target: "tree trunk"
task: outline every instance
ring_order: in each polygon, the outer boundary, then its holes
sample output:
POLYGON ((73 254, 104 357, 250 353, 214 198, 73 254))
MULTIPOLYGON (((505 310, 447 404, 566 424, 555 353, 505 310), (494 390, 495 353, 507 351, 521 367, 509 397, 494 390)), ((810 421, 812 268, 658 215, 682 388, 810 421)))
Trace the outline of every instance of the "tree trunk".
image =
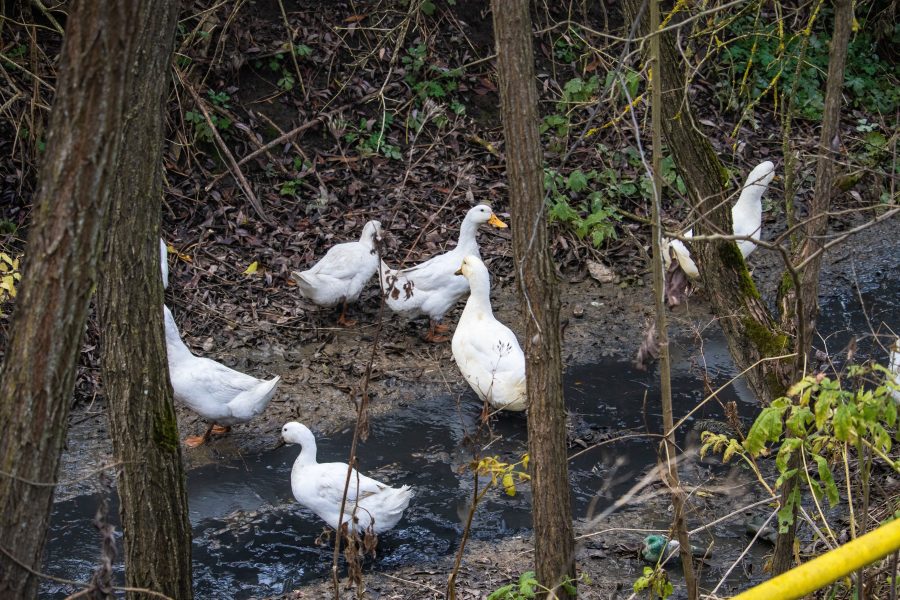
MULTIPOLYGON (((162 147, 164 136, 164 113, 178 7, 178 2, 133 2, 132 24, 135 49, 127 76, 129 117, 121 133, 129 143, 120 155, 112 211, 113 216, 104 255, 106 260, 97 297, 101 327, 102 371, 116 461, 123 463, 117 481, 124 538, 127 586, 150 589, 178 599, 192 597, 191 572, 191 535, 178 431, 168 373, 162 314, 163 292, 160 273, 159 232, 162 189, 162 147)), ((130 599, 144 596, 130 591, 130 599)))
MULTIPOLYGON (((800 273, 801 315, 788 309, 797 305, 797 290, 791 286, 781 288, 782 326, 787 331, 803 330, 806 334, 797 338, 803 340, 803 347, 797 348, 798 356, 795 378, 799 378, 805 368, 806 360, 812 346, 812 334, 815 330, 818 313, 818 290, 820 269, 823 256, 820 251, 824 243, 835 175, 834 170, 839 142, 840 117, 845 65, 853 17, 851 0, 834 0, 835 21, 829 54, 829 61, 822 126, 818 148, 818 158, 814 191, 809 208, 809 217, 804 227, 804 237, 794 258, 794 265, 809 259, 800 273)), ((783 573, 793 567, 793 548, 796 530, 797 510, 795 503, 792 520, 787 532, 777 536, 772 568, 774 576, 783 573)), ((799 484, 799 477, 795 476, 785 481, 781 491, 781 503, 785 503, 799 484)), ((802 469, 800 456, 795 452, 790 458, 789 469, 802 469)))
MULTIPOLYGON (((678 470, 678 451, 675 440, 667 316, 664 298, 665 292, 665 277, 662 254, 666 251, 662 238, 661 199, 663 184, 661 165, 663 151, 662 144, 662 90, 659 79, 651 80, 652 146, 652 165, 653 187, 652 210, 652 263, 654 302, 656 317, 656 327, 659 345, 660 377, 660 396, 663 420, 665 453, 659 458, 664 466, 663 476, 671 492, 673 511, 673 528, 681 548, 680 554, 688 600, 698 599, 698 587, 684 514, 686 495, 681 485, 678 470)), ((650 51, 654 74, 658 72, 661 55, 660 36, 651 37, 650 51)), ((650 0, 649 21, 651 30, 658 30, 660 23, 659 0, 650 0)))
POLYGON ((559 321, 560 305, 557 280, 548 247, 544 205, 542 157, 538 128, 537 95, 534 71, 531 23, 528 0, 491 0, 497 53, 511 211, 513 245, 522 312, 526 323, 526 343, 529 451, 533 466, 533 515, 536 571, 538 580, 560 598, 570 597, 559 585, 565 579, 575 584, 574 545, 565 438, 565 409, 563 400, 559 321))
POLYGON ((119 133, 126 105, 125 71, 133 46, 131 3, 110 3, 87 0, 71 3, 47 145, 28 243, 25 269, 4 364, 0 372, 0 531, 0 598, 35 598, 39 579, 27 569, 39 570, 59 462, 74 384, 75 369, 107 223, 113 181, 122 139, 119 133))
MULTIPOLYGON (((727 174, 708 139, 704 136, 695 120, 689 103, 680 56, 674 42, 674 32, 660 35, 661 49, 660 79, 663 96, 663 129, 668 146, 684 179, 695 213, 700 216, 694 234, 700 235, 732 232, 731 205, 726 196, 727 174)), ((731 355, 739 369, 745 369, 763 358, 789 353, 789 337, 781 330, 758 292, 735 241, 720 240, 692 244, 692 253, 697 260, 705 290, 725 336, 731 355)), ((746 379, 760 401, 767 403, 781 395, 792 382, 793 373, 789 361, 766 361, 747 371, 746 379)), ((625 7, 629 24, 638 16, 642 0, 626 0, 625 7)), ((638 32, 645 34, 650 30, 643 18, 638 32)))

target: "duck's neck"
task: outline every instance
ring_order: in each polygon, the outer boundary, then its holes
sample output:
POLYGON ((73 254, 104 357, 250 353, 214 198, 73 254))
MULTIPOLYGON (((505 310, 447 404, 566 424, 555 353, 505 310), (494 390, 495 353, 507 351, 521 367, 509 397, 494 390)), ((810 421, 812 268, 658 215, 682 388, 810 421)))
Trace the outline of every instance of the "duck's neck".
POLYGON ((492 315, 492 308, 490 300, 490 287, 489 280, 485 281, 481 278, 473 278, 469 281, 470 293, 465 308, 469 310, 477 311, 488 315, 492 315))
POLYGON ((166 315, 165 320, 165 331, 167 354, 170 361, 193 357, 193 355, 181 338, 178 329, 170 315, 166 315))
POLYGON ((311 432, 306 431, 301 434, 301 451, 295 462, 295 467, 299 466, 303 466, 316 464, 317 447, 316 444, 315 439, 311 432))
POLYGON ((466 255, 471 254, 478 255, 477 234, 479 224, 472 220, 466 218, 462 223, 456 248, 465 252, 466 255))
POLYGON ((359 241, 363 245, 370 249, 374 249, 375 243, 376 232, 374 228, 366 228, 363 232, 359 241))
POLYGON ((761 198, 766 188, 759 185, 752 185, 744 188, 741 193, 739 198, 732 210, 733 221, 741 220, 749 224, 761 222, 762 209, 761 198))

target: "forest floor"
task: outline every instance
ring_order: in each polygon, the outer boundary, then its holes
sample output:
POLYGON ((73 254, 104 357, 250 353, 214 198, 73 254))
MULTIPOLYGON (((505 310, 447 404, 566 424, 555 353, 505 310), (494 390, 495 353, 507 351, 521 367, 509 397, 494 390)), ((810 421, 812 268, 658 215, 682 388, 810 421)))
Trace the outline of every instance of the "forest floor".
MULTIPOLYGON (((317 308, 300 297, 289 273, 308 267, 333 244, 357 238, 364 222, 377 217, 386 230, 385 261, 407 267, 453 246, 464 211, 478 202, 490 203, 502 218, 508 208, 490 15, 484 1, 457 0, 454 8, 407 15, 377 3, 361 15, 355 2, 284 2, 294 44, 303 43, 296 67, 285 50, 285 26, 277 0, 257 0, 248 11, 222 3, 184 18, 177 42, 184 77, 170 103, 162 234, 169 246, 170 284, 165 297, 190 349, 258 377, 282 376, 276 397, 262 416, 203 446, 182 451, 188 469, 264 451, 278 444, 282 424, 298 419, 323 436, 352 427, 370 359, 369 415, 388 416, 435 394, 470 394, 452 359, 449 344, 428 344, 421 339, 426 324, 379 312, 377 285, 373 282, 349 314, 359 322, 354 328, 337 327, 335 310, 317 308), (284 132, 306 127, 292 139, 267 149, 242 166, 268 221, 251 207, 183 87, 191 84, 211 110, 231 152, 239 160, 284 132)), ((545 159, 566 178, 575 170, 601 173, 586 190, 566 189, 572 205, 586 218, 587 192, 600 191, 622 214, 593 246, 594 229, 579 237, 565 218, 551 224, 551 246, 561 284, 564 363, 569 368, 613 357, 625 364, 633 359, 652 314, 645 199, 641 194, 642 171, 629 124, 619 117, 626 100, 598 87, 573 100, 571 83, 614 68, 609 54, 563 61, 564 52, 587 52, 572 35, 557 36, 549 21, 567 16, 549 11, 536 17, 541 32, 536 45, 542 116, 566 117, 571 129, 549 138, 545 159), (584 129, 592 129, 589 141, 576 147, 573 142, 584 129)), ((113 461, 99 366, 97 324, 89 323, 56 500, 94 490, 95 471, 113 461)), ((737 185, 757 162, 773 159, 782 170, 779 115, 762 105, 752 121, 721 111, 723 90, 715 75, 699 73, 689 93, 701 123, 737 185)), ((821 279, 822 298, 854 298, 856 281, 893 278, 900 267, 896 250, 896 223, 889 221, 857 234, 828 254, 821 279)), ((530 538, 519 536, 491 542, 475 539, 466 549, 458 582, 459 598, 480 598, 529 568, 530 538)), ((515 284, 509 231, 484 227, 479 235, 481 252, 492 274, 492 299, 497 317, 521 335, 523 327, 515 284)), ((426 564, 364 575, 371 598, 441 598, 453 557, 426 564)), ((35 166, 15 157, 0 167, 6 186, 0 196, 0 220, 18 225, 19 235, 0 234, 5 248, 22 250, 35 166)), ((578 571, 593 580, 581 593, 587 599, 629 594, 631 582, 607 573, 614 545, 581 541, 577 551, 578 571)), ((867 214, 854 210, 879 198, 887 183, 870 169, 835 203, 846 211, 833 219, 833 232, 864 223, 867 214)), ((703 337, 695 334, 712 320, 701 290, 672 314, 675 343, 700 356, 703 337)), ((812 190, 817 124, 797 121, 793 137, 801 158, 798 197, 801 206, 812 190)), ((771 305, 782 273, 778 256, 759 249, 749 260, 755 282, 771 305)), ((771 239, 786 228, 778 182, 767 193, 762 237, 771 239)), ((673 176, 665 196, 666 220, 673 230, 686 221, 688 210, 673 176)), ((584 17, 599 31, 617 27, 617 17, 595 2, 584 17)), ((842 136, 850 152, 860 151, 857 124, 864 115, 855 110, 847 113, 842 136)), ((181 437, 201 433, 206 425, 185 407, 177 407, 181 437)), ((329 582, 320 582, 283 597, 319 599, 330 596, 329 582)), ((646 502, 643 514, 665 514, 668 502, 659 496, 646 502)), ((612 514, 609 522, 628 527, 627 517, 612 514)), ((463 302, 446 319, 453 327, 463 302)), ((1 317, 0 339, 9 323, 1 317)))

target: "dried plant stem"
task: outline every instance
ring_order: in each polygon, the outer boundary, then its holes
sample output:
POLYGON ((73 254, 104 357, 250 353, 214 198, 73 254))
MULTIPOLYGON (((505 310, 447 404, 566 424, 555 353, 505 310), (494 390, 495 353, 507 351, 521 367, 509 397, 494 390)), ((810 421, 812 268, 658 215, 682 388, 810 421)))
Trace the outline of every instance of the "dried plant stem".
POLYGON ((262 206, 242 172, 237 162, 220 135, 206 107, 205 103, 193 87, 185 80, 180 71, 175 69, 184 88, 188 90, 204 117, 217 146, 224 156, 232 173, 238 181, 249 201, 259 217, 268 224, 274 224, 271 218, 267 215, 262 206))
MULTIPOLYGON (((341 534, 340 530, 346 506, 349 487, 354 467, 357 460, 357 449, 360 436, 365 440, 368 436, 368 387, 371 377, 375 357, 377 353, 380 336, 383 328, 386 291, 379 282, 380 292, 380 301, 376 331, 373 337, 372 347, 360 391, 360 396, 357 408, 357 418, 354 430, 348 461, 348 468, 345 481, 338 521, 338 530, 335 536, 335 544, 332 563, 332 581, 335 600, 339 600, 340 596, 338 569, 339 565, 341 534)), ((380 246, 376 244, 380 264, 381 257, 380 246)), ((354 535, 352 527, 348 527, 348 535, 354 535)), ((354 504, 354 513, 357 508, 354 504)))
POLYGON ((473 472, 473 480, 474 484, 472 502, 468 514, 461 541, 455 558, 454 565, 448 578, 445 595, 448 600, 456 600, 456 592, 455 585, 467 541, 470 533, 474 515, 480 502, 490 487, 489 485, 479 492, 478 472, 476 468, 473 472))

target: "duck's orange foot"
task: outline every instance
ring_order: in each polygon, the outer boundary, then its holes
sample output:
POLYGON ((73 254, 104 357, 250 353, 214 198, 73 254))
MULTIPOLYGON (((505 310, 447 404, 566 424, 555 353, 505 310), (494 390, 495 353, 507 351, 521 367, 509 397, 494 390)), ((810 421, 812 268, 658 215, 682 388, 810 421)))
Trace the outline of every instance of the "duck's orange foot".
POLYGON ((211 432, 213 434, 221 435, 229 433, 231 430, 231 426, 227 426, 213 425, 211 432))
POLYGON ((349 328, 356 325, 357 321, 349 318, 344 314, 342 313, 339 317, 337 321, 338 325, 349 328))
POLYGON ((190 436, 185 438, 184 442, 186 446, 193 448, 197 447, 204 444, 207 441, 205 436, 190 436))
POLYGON ((424 341, 432 343, 442 343, 450 341, 450 337, 445 335, 440 335, 433 331, 429 331, 423 338, 424 341))
POLYGON ((450 337, 442 334, 449 332, 449 326, 430 319, 428 333, 423 338, 425 341, 433 343, 441 343, 450 341, 450 337))

